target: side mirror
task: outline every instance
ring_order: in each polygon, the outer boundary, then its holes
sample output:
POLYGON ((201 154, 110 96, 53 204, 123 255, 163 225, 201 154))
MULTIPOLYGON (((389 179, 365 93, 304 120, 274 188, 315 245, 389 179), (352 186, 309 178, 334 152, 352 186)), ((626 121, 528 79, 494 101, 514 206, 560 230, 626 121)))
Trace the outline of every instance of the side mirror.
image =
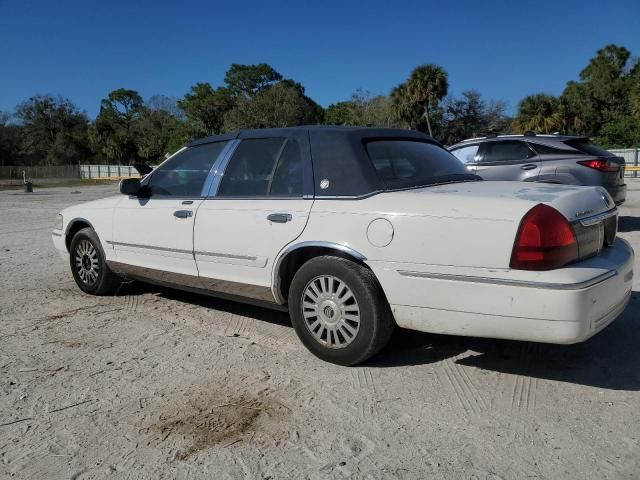
POLYGON ((119 187, 120 193, 125 195, 136 196, 139 192, 141 188, 140 182, 140 178, 130 178, 128 179, 124 179, 120 181, 119 187))

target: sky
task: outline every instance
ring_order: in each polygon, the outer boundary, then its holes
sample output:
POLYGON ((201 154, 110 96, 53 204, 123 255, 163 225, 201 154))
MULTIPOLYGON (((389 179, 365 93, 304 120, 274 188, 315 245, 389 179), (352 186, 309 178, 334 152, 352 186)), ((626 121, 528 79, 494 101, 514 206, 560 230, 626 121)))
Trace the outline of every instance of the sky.
POLYGON ((307 94, 323 106, 350 98, 357 88, 385 94, 406 79, 415 65, 435 63, 447 70, 451 95, 476 88, 486 99, 506 100, 510 114, 525 95, 541 92, 560 95, 567 81, 574 79, 600 47, 613 43, 625 46, 635 56, 640 56, 640 0, 470 1, 304 1, 215 1, 59 0, 55 1, 0 0, 0 111, 12 111, 17 104, 35 94, 49 94, 66 96, 93 119, 99 110, 100 99, 116 88, 134 88, 145 98, 158 94, 181 98, 197 81, 221 85, 230 63, 268 63, 284 76, 303 83, 307 94))

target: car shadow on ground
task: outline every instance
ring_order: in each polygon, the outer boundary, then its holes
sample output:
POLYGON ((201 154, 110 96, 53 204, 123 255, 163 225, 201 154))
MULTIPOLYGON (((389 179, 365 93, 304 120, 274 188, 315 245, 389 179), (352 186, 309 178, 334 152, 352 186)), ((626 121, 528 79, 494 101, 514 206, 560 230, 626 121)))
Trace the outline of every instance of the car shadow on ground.
POLYGON ((640 217, 624 216, 620 216, 618 220, 618 232, 627 232, 640 231, 640 217))
MULTIPOLYGON (((640 292, 633 292, 631 301, 622 316, 603 331, 584 343, 572 345, 558 345, 422 333, 403 329, 396 329, 390 342, 380 353, 364 364, 372 368, 393 368, 429 364, 466 354, 454 362, 459 364, 497 372, 616 390, 640 391, 640 296, 640 292)), ((129 295, 154 294, 168 299, 244 316, 255 320, 292 327, 287 313, 233 301, 134 282, 123 286, 117 295, 129 295)))
POLYGON ((370 362, 370 366, 393 367, 429 363, 468 352, 469 354, 455 361, 459 364, 497 372, 616 390, 640 391, 640 292, 633 292, 632 299, 622 316, 600 333, 583 343, 571 345, 559 345, 426 334, 416 332, 402 331, 384 351, 370 362))

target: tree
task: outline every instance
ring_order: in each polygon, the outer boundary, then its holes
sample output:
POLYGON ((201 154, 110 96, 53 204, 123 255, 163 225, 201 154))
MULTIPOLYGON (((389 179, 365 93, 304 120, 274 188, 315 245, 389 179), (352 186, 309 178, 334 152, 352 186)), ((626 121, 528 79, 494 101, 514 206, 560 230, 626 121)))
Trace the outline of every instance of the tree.
POLYGON ((156 162, 163 159, 166 153, 172 153, 169 146, 171 141, 175 134, 175 130, 179 127, 180 122, 169 111, 162 108, 151 109, 147 107, 141 113, 140 120, 137 127, 138 139, 138 154, 148 162, 156 162))
POLYGON ((359 89, 352 94, 351 100, 347 101, 339 102, 328 107, 325 116, 325 123, 336 125, 347 125, 370 126, 389 128, 406 128, 406 123, 395 115, 392 101, 390 97, 383 95, 373 95, 370 91, 359 89))
POLYGON ((225 74, 225 82, 228 88, 234 97, 252 97, 268 87, 282 80, 283 76, 269 65, 263 63, 252 65, 232 64, 225 74))
POLYGON ((224 124, 224 115, 233 107, 234 103, 233 97, 230 89, 225 87, 219 87, 215 89, 208 83, 198 83, 191 88, 190 92, 185 95, 184 99, 177 102, 178 107, 184 111, 187 118, 188 126, 192 137, 205 136, 213 135, 221 132, 224 124))
POLYGON ((254 97, 239 97, 234 108, 225 114, 224 125, 226 130, 234 130, 244 128, 256 128, 283 127, 306 124, 314 114, 299 89, 282 82, 259 91, 254 97))
POLYGON ((95 150, 105 156, 107 160, 122 164, 127 163, 134 163, 138 158, 138 129, 141 115, 144 109, 144 105, 141 97, 136 91, 121 88, 110 92, 106 98, 102 99, 100 111, 95 121, 91 126, 89 132, 89 139, 95 150))
POLYGON ((498 101, 486 102, 477 90, 469 90, 462 93, 461 98, 447 97, 443 103, 443 112, 442 121, 437 130, 437 136, 444 144, 451 145, 467 138, 485 135, 490 132, 497 133, 506 133, 509 127, 509 120, 505 114, 506 106, 504 102, 498 101))
POLYGON ((7 112, 0 111, 0 166, 11 165, 19 165, 22 160, 21 150, 22 140, 22 130, 18 125, 12 124, 10 122, 12 115, 7 112))
POLYGON ((525 97, 518 105, 518 112, 514 120, 513 125, 515 131, 521 133, 529 131, 540 133, 552 133, 561 129, 563 124, 560 111, 560 100, 554 96, 540 93, 525 97))
POLYGON ((18 105, 15 116, 20 122, 22 137, 21 149, 24 154, 30 157, 32 163, 57 164, 75 163, 86 158, 89 153, 87 146, 87 131, 88 121, 85 114, 81 112, 69 99, 47 95, 36 95, 18 105))
POLYGON ((428 135, 433 135, 431 123, 432 110, 447 93, 448 87, 447 73, 441 67, 431 64, 426 64, 417 67, 413 70, 407 81, 393 89, 391 95, 395 108, 396 114, 413 128, 419 128, 422 120, 426 120, 428 135))

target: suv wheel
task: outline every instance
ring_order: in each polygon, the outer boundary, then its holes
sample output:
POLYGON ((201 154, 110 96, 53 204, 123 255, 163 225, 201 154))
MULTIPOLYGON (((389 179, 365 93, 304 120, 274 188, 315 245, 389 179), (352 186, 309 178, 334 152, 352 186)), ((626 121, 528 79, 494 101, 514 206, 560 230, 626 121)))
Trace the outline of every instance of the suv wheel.
POLYGON ((105 260, 105 256, 98 238, 94 230, 88 227, 80 230, 75 234, 71 242, 70 249, 70 265, 74 279, 81 290, 88 294, 99 295, 107 295, 115 293, 122 280, 110 270, 107 265, 105 260))
POLYGON ((320 256, 312 259, 304 264, 294 276, 289 293, 290 316, 296 332, 301 341, 312 353, 323 360, 342 365, 354 365, 363 362, 380 351, 388 342, 395 324, 383 292, 373 273, 363 266, 347 259, 330 256, 320 256))

